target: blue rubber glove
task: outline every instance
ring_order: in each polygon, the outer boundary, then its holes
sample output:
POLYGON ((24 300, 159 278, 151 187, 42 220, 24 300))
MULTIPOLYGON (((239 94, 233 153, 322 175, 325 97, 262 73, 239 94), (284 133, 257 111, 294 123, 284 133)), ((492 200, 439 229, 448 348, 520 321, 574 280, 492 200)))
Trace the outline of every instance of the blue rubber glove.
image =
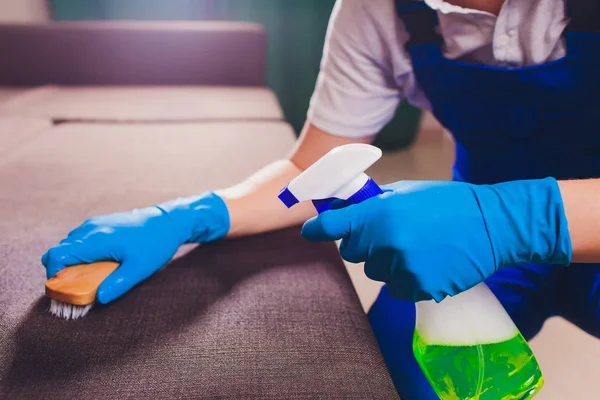
POLYGON ((382 188, 385 193, 355 205, 326 212, 310 220, 303 226, 302 235, 310 241, 328 241, 342 239, 340 253, 345 260, 356 263, 365 261, 365 273, 371 279, 385 282, 391 295, 401 300, 417 301, 434 299, 438 302, 468 289, 483 281, 500 268, 517 264, 542 263, 569 265, 571 258, 571 243, 558 184, 553 178, 540 180, 518 181, 492 185, 475 185, 457 182, 414 182, 402 181, 382 188))
POLYGON ((207 192, 195 197, 183 198, 159 205, 136 210, 91 218, 74 230, 56 246, 48 250, 42 257, 42 262, 46 269, 48 278, 52 277, 60 270, 71 265, 109 260, 117 261, 122 265, 105 279, 98 289, 97 300, 101 303, 109 303, 124 294, 134 286, 149 277, 170 261, 180 246, 186 243, 204 243, 223 238, 227 234, 230 224, 228 210, 223 200, 214 193, 207 192))

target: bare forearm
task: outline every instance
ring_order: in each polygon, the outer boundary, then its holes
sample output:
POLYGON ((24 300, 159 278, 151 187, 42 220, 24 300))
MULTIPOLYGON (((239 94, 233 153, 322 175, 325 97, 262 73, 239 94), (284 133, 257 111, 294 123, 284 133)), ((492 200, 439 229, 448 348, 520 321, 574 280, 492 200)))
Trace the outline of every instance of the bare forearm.
POLYGON ((228 236, 233 237, 255 234, 284 228, 300 224, 313 216, 313 211, 309 204, 300 204, 288 210, 277 198, 279 191, 292 179, 302 171, 291 160, 281 160, 267 166, 236 186, 217 192, 226 202, 230 216, 231 226, 228 236))
POLYGON ((305 169, 334 147, 353 142, 370 142, 372 137, 355 140, 341 138, 329 134, 307 123, 299 140, 287 159, 276 161, 257 172, 239 184, 223 190, 216 191, 225 201, 229 210, 231 225, 228 237, 234 237, 257 234, 302 224, 317 213, 310 203, 301 203, 288 210, 280 201, 277 196, 282 188, 305 169))
POLYGON ((590 179, 588 180, 578 180, 560 181, 559 184, 564 205, 571 239, 573 254, 572 261, 576 263, 600 263, 600 179, 590 179))

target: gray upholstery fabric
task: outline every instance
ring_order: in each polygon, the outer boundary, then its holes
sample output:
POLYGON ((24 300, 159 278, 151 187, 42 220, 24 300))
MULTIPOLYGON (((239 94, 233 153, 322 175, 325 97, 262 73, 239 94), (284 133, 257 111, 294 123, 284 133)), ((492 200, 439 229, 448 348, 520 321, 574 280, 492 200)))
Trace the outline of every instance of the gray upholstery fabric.
POLYGON ((37 86, 51 83, 63 85, 160 85, 164 84, 177 85, 183 84, 249 86, 264 86, 266 82, 266 34, 259 24, 236 22, 181 21, 173 22, 145 22, 103 21, 99 22, 59 22, 44 24, 0 24, 0 85, 16 85, 37 86))
MULTIPOLYGON (((0 160, 9 154, 10 152, 21 144, 33 139, 44 130, 50 128, 52 125, 51 121, 45 118, 36 118, 14 115, 0 115, 0 160)), ((1 193, 3 188, 0 188, 1 193)), ((0 202, 0 207, 3 205, 0 202)))
POLYGON ((48 118, 55 121, 104 122, 151 122, 223 120, 283 120, 283 113, 273 92, 267 87, 223 87, 177 86, 113 87, 109 86, 95 87, 68 87, 46 86, 27 91, 19 96, 13 96, 0 107, 0 115, 23 115, 48 118))
POLYGON ((43 130, 18 143, 0 159, 0 398, 8 399, 266 399, 393 399, 397 396, 365 316, 334 245, 311 245, 299 237, 297 228, 265 235, 183 249, 171 264, 113 304, 95 308, 83 320, 63 321, 46 313, 47 299, 43 296, 44 272, 38 257, 88 216, 129 209, 236 182, 253 170, 287 153, 295 138, 285 123, 209 123, 201 124, 153 125, 149 124, 121 125, 66 124, 43 130))
POLYGON ((27 91, 28 90, 27 88, 9 87, 0 87, 0 107, 6 102, 14 98, 27 91))

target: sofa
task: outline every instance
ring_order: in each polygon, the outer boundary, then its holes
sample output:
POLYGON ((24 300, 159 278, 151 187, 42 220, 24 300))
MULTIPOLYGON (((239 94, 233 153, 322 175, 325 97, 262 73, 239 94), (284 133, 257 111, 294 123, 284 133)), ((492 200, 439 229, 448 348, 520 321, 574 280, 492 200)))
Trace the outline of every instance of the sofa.
POLYGON ((84 319, 64 321, 47 313, 49 300, 44 296, 45 273, 39 257, 89 216, 129 210, 178 197, 231 185, 261 167, 288 154, 296 138, 266 80, 266 38, 263 28, 255 24, 224 22, 148 23, 136 22, 83 22, 0 25, 0 284, 0 399, 86 399, 389 399, 398 398, 366 316, 334 244, 310 244, 300 238, 298 227, 278 232, 198 246, 183 246, 169 265, 113 303, 105 306, 96 305, 84 319))

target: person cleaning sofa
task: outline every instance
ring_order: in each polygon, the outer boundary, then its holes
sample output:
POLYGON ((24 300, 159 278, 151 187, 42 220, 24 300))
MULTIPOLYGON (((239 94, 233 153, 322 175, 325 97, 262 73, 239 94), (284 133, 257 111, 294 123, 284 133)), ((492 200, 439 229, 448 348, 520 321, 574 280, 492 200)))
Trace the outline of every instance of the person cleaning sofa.
POLYGON ((485 281, 526 338, 532 339, 549 316, 561 315, 591 334, 599 337, 600 236, 596 234, 599 225, 600 175, 600 136, 594 133, 600 125, 600 51, 600 8, 594 0, 485 0, 338 0, 331 16, 319 76, 302 133, 289 157, 267 166, 238 185, 127 212, 90 218, 41 257, 49 278, 69 265, 112 260, 122 264, 99 285, 97 301, 109 304, 166 265, 183 243, 202 243, 265 232, 303 224, 302 235, 313 242, 342 239, 341 254, 345 260, 364 263, 367 277, 386 283, 368 316, 401 399, 426 399, 438 398, 413 357, 411 342, 415 321, 415 301, 432 299, 440 301, 485 281), (452 182, 398 182, 384 187, 384 193, 359 204, 318 214, 309 203, 288 210, 276 196, 285 185, 331 149, 348 143, 370 143, 390 119, 402 98, 429 111, 452 133, 457 147, 452 182))

